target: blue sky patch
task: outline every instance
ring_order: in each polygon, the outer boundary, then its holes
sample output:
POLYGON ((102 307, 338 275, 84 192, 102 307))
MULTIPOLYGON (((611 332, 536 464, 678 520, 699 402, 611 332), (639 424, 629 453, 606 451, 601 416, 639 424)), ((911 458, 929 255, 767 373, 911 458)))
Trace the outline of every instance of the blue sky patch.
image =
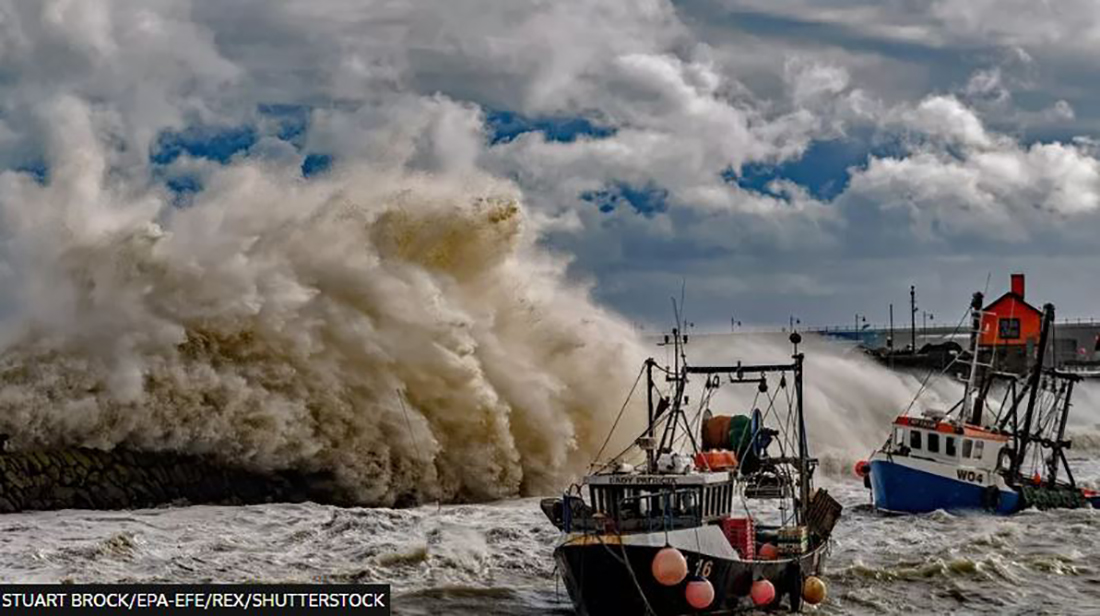
POLYGON ((309 126, 310 107, 303 105, 277 104, 260 104, 258 108, 259 113, 274 121, 277 128, 275 136, 281 140, 291 143, 297 148, 302 148, 304 138, 309 126))
POLYGON ((326 172, 331 168, 333 160, 332 155, 324 154, 310 153, 304 160, 301 166, 301 170, 303 177, 308 178, 312 176, 326 172))
POLYGON ((192 127, 180 132, 167 131, 162 132, 153 148, 151 159, 153 163, 161 165, 169 164, 183 154, 187 154, 193 157, 209 159, 225 164, 237 153, 246 151, 256 143, 258 137, 255 129, 249 125, 219 129, 192 127))
POLYGON ((485 114, 485 123, 490 136, 490 143, 494 145, 508 142, 522 134, 530 132, 541 132, 548 141, 571 142, 582 136, 605 138, 615 134, 615 128, 599 126, 582 117, 552 117, 530 118, 511 111, 487 110, 485 114))
POLYGON ((649 218, 668 210, 668 190, 649 183, 645 187, 637 188, 622 182, 617 182, 611 187, 595 191, 586 191, 579 196, 582 200, 595 204, 601 212, 609 213, 615 210, 618 206, 626 204, 633 208, 635 212, 649 218))
POLYGON ((14 171, 30 175, 37 183, 45 185, 49 178, 49 168, 46 162, 40 158, 14 168, 14 171))
POLYGON ((723 179, 745 189, 768 194, 772 194, 767 187, 770 182, 777 179, 786 179, 805 187, 810 194, 821 200, 830 200, 846 190, 850 179, 849 167, 864 165, 871 152, 866 143, 853 140, 831 140, 813 142, 799 159, 786 161, 778 165, 758 163, 744 165, 739 176, 730 167, 722 172, 723 179))
POLYGON ((191 175, 182 175, 169 178, 165 181, 165 186, 172 192, 172 205, 177 208, 185 208, 191 205, 195 195, 202 191, 204 187, 201 181, 198 177, 191 175))

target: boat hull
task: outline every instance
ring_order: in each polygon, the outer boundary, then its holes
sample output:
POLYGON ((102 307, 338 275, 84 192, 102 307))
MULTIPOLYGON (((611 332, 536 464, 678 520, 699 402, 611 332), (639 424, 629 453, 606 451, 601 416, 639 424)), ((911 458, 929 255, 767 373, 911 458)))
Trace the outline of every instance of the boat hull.
POLYGON ((986 471, 969 469, 927 461, 919 461, 904 457, 884 458, 875 457, 871 460, 870 480, 875 507, 880 510, 903 513, 925 513, 937 510, 981 510, 1002 514, 1011 514, 1020 508, 1020 498, 1017 492, 996 484, 996 474, 986 471), (998 495, 991 496, 991 485, 998 495))
POLYGON ((581 616, 597 616, 627 614, 654 614, 658 616, 726 613, 730 610, 751 606, 750 591, 753 580, 768 579, 776 588, 776 603, 801 605, 801 592, 804 577, 820 573, 826 550, 824 546, 796 558, 768 561, 742 561, 680 548, 688 563, 688 579, 674 586, 663 586, 656 581, 651 572, 652 561, 661 546, 630 544, 615 535, 587 535, 566 541, 556 549, 554 555, 577 613, 581 616), (704 575, 713 584, 715 595, 713 603, 703 610, 697 610, 687 603, 685 588, 692 575, 704 575))

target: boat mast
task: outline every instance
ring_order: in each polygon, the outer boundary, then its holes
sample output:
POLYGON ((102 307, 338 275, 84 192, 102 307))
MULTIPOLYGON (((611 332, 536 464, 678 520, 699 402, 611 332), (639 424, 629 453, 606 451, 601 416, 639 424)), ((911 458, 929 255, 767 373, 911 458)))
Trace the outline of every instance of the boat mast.
POLYGON ((962 411, 962 420, 966 421, 966 412, 971 410, 970 423, 981 426, 983 400, 980 392, 971 407, 970 398, 975 391, 979 364, 978 359, 982 317, 983 294, 977 291, 973 296, 971 307, 972 313, 971 349, 972 355, 971 359, 970 374, 964 390, 964 405, 962 411))
POLYGON ((1023 426, 1016 434, 1017 450, 1010 474, 1010 479, 1015 481, 1025 460, 1026 452, 1031 439, 1031 429, 1035 405, 1040 383, 1045 355, 1046 346, 1050 330, 1050 326, 1054 318, 1054 305, 1049 303, 1044 305, 1043 318, 1037 355, 1029 385, 1029 398, 1023 426))
POLYGON ((791 335, 791 340, 795 347, 793 358, 795 361, 794 370, 799 436, 799 455, 800 499, 798 510, 798 523, 802 524, 807 516, 810 498, 809 455, 803 408, 803 384, 802 371, 804 355, 797 352, 797 345, 801 338, 799 334, 795 333, 791 335))
MULTIPOLYGON (((648 442, 652 442, 654 421, 653 390, 654 386, 653 379, 653 372, 654 360, 650 357, 646 362, 647 390, 647 409, 648 421, 645 436, 648 442)), ((647 473, 652 473, 654 470, 654 454, 652 446, 647 446, 646 451, 647 463, 646 468, 647 473)))
MULTIPOLYGON (((665 425, 657 451, 657 455, 670 452, 676 438, 677 420, 682 413, 683 396, 687 379, 688 367, 686 357, 683 353, 682 346, 688 342, 688 336, 681 333, 679 328, 673 328, 674 357, 673 370, 665 379, 675 384, 674 392, 671 397, 671 403, 668 405, 670 416, 665 425)), ((684 420, 688 436, 692 439, 693 446, 695 446, 694 437, 691 432, 685 415, 684 420)), ((661 412, 662 403, 654 414, 654 421, 658 418, 661 412)), ((646 430, 652 430, 652 426, 646 430)))

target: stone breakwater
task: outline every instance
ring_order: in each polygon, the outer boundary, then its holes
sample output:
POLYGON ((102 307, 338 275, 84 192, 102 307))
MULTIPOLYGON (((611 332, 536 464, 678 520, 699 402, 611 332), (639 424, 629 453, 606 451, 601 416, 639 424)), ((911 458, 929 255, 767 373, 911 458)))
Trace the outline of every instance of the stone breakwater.
POLYGON ((223 504, 236 505, 275 502, 303 502, 308 500, 338 504, 345 499, 323 478, 281 473, 261 473, 222 465, 197 457, 167 453, 120 450, 112 451, 78 448, 0 452, 0 513, 34 510, 79 509, 128 509, 152 507, 165 504, 223 504))

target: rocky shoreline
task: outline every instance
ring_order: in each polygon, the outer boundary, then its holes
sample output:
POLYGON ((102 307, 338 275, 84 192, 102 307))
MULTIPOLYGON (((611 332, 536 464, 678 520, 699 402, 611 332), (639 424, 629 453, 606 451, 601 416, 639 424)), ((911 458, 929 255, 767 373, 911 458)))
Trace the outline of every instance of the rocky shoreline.
POLYGON ((274 502, 297 502, 312 501, 336 504, 343 500, 327 478, 286 473, 261 473, 240 468, 232 468, 200 457, 160 452, 147 452, 124 450, 106 451, 84 448, 60 448, 34 451, 0 451, 0 513, 40 510, 76 509, 129 509, 153 507, 160 505, 213 504, 241 505, 274 502))

